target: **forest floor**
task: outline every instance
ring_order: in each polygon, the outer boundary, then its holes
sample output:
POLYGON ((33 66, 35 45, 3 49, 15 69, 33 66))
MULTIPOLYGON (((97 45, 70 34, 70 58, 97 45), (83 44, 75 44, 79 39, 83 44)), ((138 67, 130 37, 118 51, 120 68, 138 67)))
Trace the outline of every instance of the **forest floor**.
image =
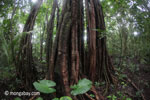
MULTIPOLYGON (((110 93, 113 94, 117 94, 116 92, 120 91, 122 93, 118 94, 122 96, 128 95, 127 96, 132 98, 132 100, 150 100, 150 64, 147 64, 147 61, 144 59, 136 58, 138 57, 132 58, 121 58, 122 60, 122 62, 119 57, 115 57, 114 59, 113 57, 113 62, 115 67, 117 71, 117 73, 119 77, 118 77, 120 84, 118 84, 118 88, 116 89, 114 93, 110 93), (121 61, 121 65, 120 62, 120 60, 121 61)), ((123 99, 118 99, 121 100, 123 99)), ((118 100, 117 98, 116 100, 118 100)))
POLYGON ((141 96, 140 93, 142 93, 144 97, 143 98, 145 97, 145 100, 150 100, 150 66, 149 65, 141 64, 140 63, 139 70, 135 72, 134 73, 129 70, 127 70, 126 69, 125 74, 127 74, 130 79, 132 80, 135 85, 139 90, 135 90, 136 92, 135 96, 135 100, 139 100, 137 99, 141 96))
MULTIPOLYGON (((131 100, 150 100, 150 65, 145 63, 147 62, 144 60, 142 61, 136 58, 130 58, 122 59, 122 63, 121 64, 117 62, 120 62, 120 58, 118 57, 113 57, 112 60, 115 67, 117 71, 116 73, 118 76, 119 82, 118 80, 118 85, 119 86, 115 87, 112 85, 106 97, 106 98, 108 99, 105 100, 127 100, 122 98, 126 97, 124 98, 129 97, 133 99, 131 100), (111 96, 111 99, 109 99, 107 97, 110 96, 111 96), (115 95, 116 99, 112 99, 115 95)), ((8 96, 4 95, 5 91, 10 91, 21 92, 25 91, 23 87, 23 85, 21 85, 21 82, 15 78, 15 76, 8 78, 10 77, 0 78, 0 99, 3 100, 13 100, 14 96, 8 96)), ((29 97, 19 97, 22 98, 31 98, 29 97)), ((11 75, 11 73, 13 74, 15 72, 10 72, 11 75)), ((43 70, 44 69, 41 69, 41 73, 43 70)), ((28 100, 26 99, 21 99, 24 100, 28 100)), ((1 71, 3 71, 2 69, 1 71)))

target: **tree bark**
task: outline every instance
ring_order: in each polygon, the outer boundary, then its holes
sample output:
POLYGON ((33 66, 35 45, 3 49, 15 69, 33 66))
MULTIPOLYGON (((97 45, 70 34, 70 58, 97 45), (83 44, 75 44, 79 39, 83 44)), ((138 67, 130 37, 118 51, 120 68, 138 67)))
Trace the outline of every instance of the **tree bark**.
MULTIPOLYGON (((85 50, 85 46, 83 38, 84 23, 83 6, 83 0, 64 0, 63 8, 61 16, 59 20, 58 29, 56 35, 55 41, 51 52, 50 62, 49 69, 50 73, 47 75, 49 75, 51 80, 57 80, 56 77, 56 73, 60 79, 59 79, 63 84, 63 88, 61 84, 61 86, 63 95, 66 95, 71 96, 70 91, 70 85, 72 85, 78 82, 78 80, 84 76, 92 80, 93 82, 101 80, 105 80, 108 84, 112 81, 111 72, 113 69, 107 50, 106 45, 106 37, 99 38, 99 35, 101 35, 104 33, 96 31, 96 29, 105 30, 104 16, 103 15, 102 8, 100 4, 99 0, 86 0, 86 14, 88 25, 87 23, 88 40, 87 45, 88 43, 88 46, 85 50), (86 49, 88 49, 86 54, 85 51, 86 49)), ((103 100, 103 98, 101 97, 93 86, 91 90, 96 96, 96 100, 103 100)), ((79 97, 72 97, 76 100, 81 100, 81 98, 79 97)), ((83 96, 82 100, 83 100, 85 96, 83 96)))
POLYGON ((58 1, 56 0, 55 0, 53 1, 53 5, 50 19, 47 26, 47 39, 46 44, 47 50, 46 48, 47 55, 46 53, 47 57, 46 60, 47 58, 47 66, 49 66, 50 60, 49 60, 51 55, 53 40, 53 31, 54 25, 55 15, 56 9, 58 5, 58 1))
POLYGON ((86 57, 86 62, 88 63, 86 67, 86 68, 90 69, 89 74, 87 71, 88 75, 93 82, 95 81, 99 81, 104 79, 108 84, 113 81, 112 78, 111 71, 113 70, 113 66, 112 65, 109 57, 108 54, 106 46, 106 36, 102 37, 99 37, 104 35, 102 34, 107 34, 103 32, 105 32, 105 26, 103 13, 102 8, 99 1, 97 0, 86 0, 86 11, 88 26, 87 24, 87 29, 88 35, 87 33, 88 39, 88 52, 85 54, 89 56, 86 57), (101 31, 98 31, 99 30, 101 31))
POLYGON ((36 79, 36 68, 35 70, 34 65, 32 53, 32 44, 31 42, 32 34, 31 30, 32 31, 34 26, 36 17, 41 4, 42 4, 42 0, 40 0, 33 6, 28 18, 24 27, 23 32, 26 32, 26 35, 25 36, 21 38, 20 44, 20 48, 18 56, 18 62, 17 67, 18 71, 17 69, 19 80, 20 78, 22 82, 25 86, 25 89, 29 91, 30 90, 31 90, 33 86, 32 85, 33 83, 36 79))
POLYGON ((89 45, 88 49, 89 47, 89 59, 90 57, 89 62, 89 70, 90 68, 89 74, 90 78, 94 83, 95 77, 95 73, 92 73, 96 71, 96 30, 95 32, 96 26, 95 13, 94 4, 93 0, 91 0, 87 3, 90 5, 89 13, 88 17, 89 15, 88 20, 88 24, 89 38, 89 42, 88 47, 89 45))

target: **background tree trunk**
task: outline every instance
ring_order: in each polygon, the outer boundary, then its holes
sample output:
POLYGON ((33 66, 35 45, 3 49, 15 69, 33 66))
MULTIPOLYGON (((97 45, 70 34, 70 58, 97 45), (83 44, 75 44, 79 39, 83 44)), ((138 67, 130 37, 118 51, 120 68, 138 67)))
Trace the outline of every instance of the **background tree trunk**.
POLYGON ((31 90, 33 86, 32 87, 33 82, 36 80, 36 71, 34 67, 34 65, 32 53, 32 44, 31 42, 32 34, 31 30, 32 31, 34 26, 36 17, 41 4, 42 4, 42 0, 40 0, 33 6, 28 18, 24 27, 23 32, 24 32, 27 34, 21 38, 20 44, 20 48, 18 58, 17 70, 19 79, 21 79, 21 80, 24 85, 26 90, 31 90))
POLYGON ((47 66, 49 66, 50 60, 49 60, 51 55, 53 40, 53 33, 54 23, 56 11, 56 9, 58 5, 58 1, 56 0, 54 0, 53 3, 53 5, 50 19, 47 26, 47 37, 46 46, 47 50, 46 48, 47 55, 46 53, 47 57, 46 60, 47 58, 47 66))

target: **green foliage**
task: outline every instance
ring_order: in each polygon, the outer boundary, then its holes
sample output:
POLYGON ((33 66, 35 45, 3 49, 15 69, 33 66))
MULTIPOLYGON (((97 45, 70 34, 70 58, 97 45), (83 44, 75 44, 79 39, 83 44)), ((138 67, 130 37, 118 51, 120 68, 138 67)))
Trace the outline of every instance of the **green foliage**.
POLYGON ((126 100, 133 100, 130 98, 126 98, 126 100))
POLYGON ((119 91, 118 90, 117 95, 116 95, 113 94, 106 97, 110 100, 132 100, 132 99, 124 95, 122 92, 119 91))
POLYGON ((141 92, 142 94, 143 90, 140 90, 136 92, 136 96, 139 97, 141 97, 141 92))
POLYGON ((101 39, 107 36, 109 36, 109 34, 107 34, 106 30, 98 29, 92 29, 95 31, 99 33, 99 39, 101 39))
POLYGON ((43 98, 41 97, 39 97, 35 100, 43 100, 43 98))
POLYGON ((146 64, 148 62, 144 61, 146 60, 142 58, 140 61, 141 64, 146 64))
POLYGON ((61 100, 72 100, 72 98, 68 96, 64 96, 59 99, 61 100))
POLYGON ((95 86, 97 87, 104 86, 105 85, 105 81, 103 82, 95 82, 95 86))
POLYGON ((121 82, 122 88, 126 88, 127 86, 128 85, 124 82, 121 82))
POLYGON ((56 83, 50 80, 41 80, 40 83, 43 84, 44 84, 49 87, 53 87, 56 86, 56 83))
POLYGON ((0 3, 0 10, 1 14, 0 12, 0 17, 6 17, 8 12, 9 12, 11 6, 13 6, 13 2, 15 1, 11 0, 1 0, 0 3))
POLYGON ((59 98, 54 98, 51 100, 59 100, 59 98))
POLYGON ((118 91, 117 94, 120 98, 121 97, 123 96, 122 92, 118 91))
POLYGON ((137 71, 139 71, 139 66, 135 64, 131 63, 130 62, 129 68, 133 73, 137 71))
POLYGON ((53 98, 52 100, 72 100, 72 98, 68 96, 64 96, 62 97, 59 98, 61 99, 57 98, 53 98))
POLYGON ((127 78, 127 75, 125 74, 120 74, 119 77, 119 79, 122 79, 127 78))
POLYGON ((95 86, 98 87, 100 86, 100 83, 99 82, 95 82, 95 86))
POLYGON ((11 44, 9 44, 5 38, 3 33, 0 33, 0 41, 2 41, 3 42, 1 46, 2 50, 3 51, 5 56, 6 56, 7 60, 5 61, 9 61, 6 63, 10 64, 12 58, 11 53, 11 44))
POLYGON ((90 94, 90 95, 93 99, 95 96, 94 94, 90 94))
POLYGON ((71 92, 72 95, 76 95, 83 94, 87 92, 91 89, 92 85, 92 82, 90 80, 83 78, 85 79, 79 80, 79 82, 75 85, 71 86, 71 87, 73 90, 71 92))
POLYGON ((106 97, 110 100, 117 100, 117 97, 114 95, 110 96, 108 96, 106 97))
POLYGON ((15 70, 14 66, 0 66, 0 71, 2 71, 0 75, 0 78, 3 79, 7 79, 11 78, 15 76, 15 73, 12 72, 15 70))
POLYGON ((33 84, 36 89, 37 90, 43 93, 53 93, 57 91, 53 88, 50 88, 56 86, 56 83, 50 80, 41 80, 38 82, 34 82, 33 84))
POLYGON ((13 100, 23 100, 21 98, 17 97, 13 100))
MULTIPOLYGON (((72 95, 76 95, 83 94, 90 90, 92 86, 92 82, 90 80, 83 78, 85 79, 79 80, 80 81, 76 84, 78 85, 74 85, 70 87, 73 89, 71 92, 72 95)), ((57 91, 53 88, 52 87, 56 86, 56 83, 50 80, 41 80, 37 82, 34 82, 33 84, 34 86, 36 90, 37 90, 43 93, 48 93, 46 94, 50 93, 53 93, 57 91)), ((72 100, 72 98, 67 96, 64 96, 59 99, 60 98, 53 98, 53 100, 72 100)), ((95 97, 95 96, 91 94, 91 97, 95 97)), ((40 97, 38 100, 42 100, 40 97)))

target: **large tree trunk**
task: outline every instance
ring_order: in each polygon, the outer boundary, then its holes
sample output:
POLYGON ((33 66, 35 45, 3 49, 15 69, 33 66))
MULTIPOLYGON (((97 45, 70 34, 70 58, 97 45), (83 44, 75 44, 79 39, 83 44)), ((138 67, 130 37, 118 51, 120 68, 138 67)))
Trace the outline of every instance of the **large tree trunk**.
POLYGON ((28 91, 32 89, 32 83, 35 81, 36 77, 36 71, 34 67, 34 64, 32 54, 32 44, 31 42, 32 34, 31 30, 32 31, 34 26, 36 17, 41 4, 42 4, 42 0, 40 0, 33 6, 28 18, 24 27, 23 32, 26 32, 26 35, 21 38, 20 44, 20 48, 18 56, 18 60, 17 69, 19 79, 21 79, 21 80, 24 85, 26 90, 28 90, 28 91))
POLYGON ((90 79, 94 82, 95 81, 99 81, 105 79, 105 81, 109 82, 112 81, 111 73, 110 72, 113 68, 109 57, 108 54, 106 47, 106 37, 100 37, 104 35, 105 26, 103 13, 102 8, 98 0, 86 0, 86 4, 87 4, 86 8, 88 25, 87 29, 88 35, 88 51, 87 53, 88 57, 86 61, 89 62, 87 68, 90 69, 89 74, 90 79))
MULTIPOLYGON (((106 45, 106 37, 100 38, 99 39, 99 35, 102 35, 103 33, 96 31, 96 29, 105 30, 104 16, 103 15, 102 8, 99 2, 99 0, 86 0, 86 10, 87 14, 86 15, 88 23, 87 25, 88 39, 88 48, 87 46, 88 51, 87 53, 85 52, 83 36, 84 24, 83 0, 64 0, 63 8, 61 16, 59 22, 55 40, 51 53, 49 67, 50 74, 49 72, 48 76, 49 75, 51 80, 55 80, 57 82, 56 76, 58 78, 59 76, 59 82, 56 87, 61 87, 60 91, 62 90, 63 95, 66 95, 71 96, 70 91, 70 85, 77 83, 80 78, 86 77, 90 79, 94 82, 97 81, 104 80, 109 83, 112 81, 111 72, 113 69, 110 59, 107 52, 106 45), (59 84, 63 84, 63 86, 59 86, 59 84)), ((99 100, 103 99, 93 86, 91 90, 96 96, 95 100, 99 100)), ((74 100, 84 100, 84 98, 78 97, 73 97, 74 100)), ((88 97, 89 99, 88 93, 86 96, 88 97)))

